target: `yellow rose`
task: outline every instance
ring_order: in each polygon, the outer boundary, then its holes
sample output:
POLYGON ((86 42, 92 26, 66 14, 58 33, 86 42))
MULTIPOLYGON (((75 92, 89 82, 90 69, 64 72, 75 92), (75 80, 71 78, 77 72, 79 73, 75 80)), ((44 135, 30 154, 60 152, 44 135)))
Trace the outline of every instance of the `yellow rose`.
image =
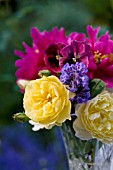
MULTIPOLYGON (((40 79, 30 81, 27 85, 25 89, 24 100, 23 99, 24 103, 25 114, 32 120, 31 123, 31 124, 36 125, 42 128, 44 127, 46 128, 50 128, 55 125, 60 125, 67 119, 71 119, 70 113, 71 109, 71 103, 69 99, 69 92, 65 87, 60 81, 57 77, 53 76, 48 76, 50 77, 43 77, 40 79)), ((41 128, 36 128, 39 129, 41 128)))
POLYGON ((87 103, 78 105, 76 111, 77 119, 74 121, 73 126, 73 127, 76 132, 76 136, 80 138, 80 139, 87 140, 93 138, 97 138, 103 142, 108 143, 112 143, 113 141, 113 93, 110 93, 106 91, 104 91, 91 100, 90 99, 87 103))

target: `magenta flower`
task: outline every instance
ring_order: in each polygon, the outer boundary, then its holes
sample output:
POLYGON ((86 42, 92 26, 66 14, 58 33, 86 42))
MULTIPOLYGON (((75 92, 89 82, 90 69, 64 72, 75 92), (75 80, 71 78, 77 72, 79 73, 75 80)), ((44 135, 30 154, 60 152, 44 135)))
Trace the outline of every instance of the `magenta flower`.
POLYGON ((86 40, 86 35, 84 33, 73 32, 68 36, 68 40, 67 40, 69 45, 70 43, 71 45, 71 42, 75 40, 78 41, 86 41, 87 39, 86 40))
POLYGON ((73 64, 77 61, 80 62, 84 63, 86 66, 87 68, 88 66, 89 61, 88 57, 89 59, 91 54, 90 50, 90 46, 85 42, 76 41, 72 41, 70 45, 68 45, 63 48, 62 47, 60 54, 61 52, 62 57, 60 57, 60 67, 62 68, 66 63, 73 64))
POLYGON ((97 36, 100 28, 95 29, 94 30, 92 26, 88 26, 87 29, 89 37, 89 43, 91 47, 92 55, 89 60, 89 64, 88 68, 89 72, 89 77, 90 79, 95 78, 99 78, 106 82, 108 88, 109 87, 113 87, 113 73, 112 75, 113 69, 113 42, 110 38, 110 36, 108 32, 107 32, 99 38, 97 40, 97 36))
POLYGON ((89 42, 93 52, 94 50, 94 45, 97 39, 97 36, 100 29, 100 27, 99 27, 95 29, 94 30, 92 26, 87 26, 87 31, 90 38, 89 37, 89 42))
POLYGON ((40 70, 48 69, 48 62, 44 62, 46 61, 45 56, 45 52, 50 44, 57 43, 61 42, 62 43, 66 44, 67 43, 67 39, 65 33, 65 31, 62 27, 59 31, 58 28, 53 28, 52 31, 48 32, 47 31, 41 32, 40 32, 36 27, 32 29, 31 34, 33 41, 33 47, 29 47, 26 43, 23 43, 23 45, 25 48, 25 52, 22 52, 18 50, 15 51, 15 55, 20 56, 18 57, 22 58, 16 61, 16 65, 18 68, 17 72, 16 73, 17 79, 23 79, 30 80, 38 78, 38 74, 40 70))
POLYGON ((15 55, 19 56, 20 57, 22 58, 16 61, 16 65, 19 69, 16 71, 16 75, 18 79, 21 79, 30 80, 38 78, 38 72, 42 69, 46 69, 46 68, 43 58, 43 54, 41 52, 40 53, 36 47, 32 47, 32 48, 26 45, 27 44, 23 42, 23 46, 24 46, 26 50, 25 52, 20 52, 22 51, 15 50, 15 55))

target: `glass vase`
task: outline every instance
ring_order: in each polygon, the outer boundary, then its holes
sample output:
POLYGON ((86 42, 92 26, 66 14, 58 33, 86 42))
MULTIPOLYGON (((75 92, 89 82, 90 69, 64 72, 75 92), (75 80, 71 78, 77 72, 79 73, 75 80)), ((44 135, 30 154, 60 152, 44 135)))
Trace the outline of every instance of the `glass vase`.
POLYGON ((94 139, 87 141, 83 141, 76 137, 75 134, 75 133, 72 127, 72 122, 68 121, 66 121, 62 126, 62 133, 65 147, 67 155, 69 167, 69 170, 113 170, 113 145, 109 145, 101 142, 96 139, 94 139))

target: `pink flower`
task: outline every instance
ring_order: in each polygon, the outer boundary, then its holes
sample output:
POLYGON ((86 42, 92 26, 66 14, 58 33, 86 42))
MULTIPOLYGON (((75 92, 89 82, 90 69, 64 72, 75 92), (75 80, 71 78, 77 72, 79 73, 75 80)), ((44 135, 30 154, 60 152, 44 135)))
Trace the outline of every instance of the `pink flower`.
POLYGON ((95 29, 94 30, 92 26, 87 26, 87 30, 89 37, 89 42, 91 46, 93 52, 94 50, 94 45, 97 39, 97 36, 100 29, 100 27, 99 27, 95 29))
POLYGON ((108 32, 107 32, 99 38, 97 38, 98 33, 100 28, 99 27, 95 29, 94 30, 92 26, 88 26, 87 29, 89 37, 89 43, 91 47, 92 55, 89 60, 89 67, 88 65, 89 73, 89 77, 90 79, 94 78, 98 78, 101 79, 106 82, 107 86, 107 87, 112 88, 113 86, 113 42, 110 38, 110 36, 108 32))
POLYGON ((26 51, 24 52, 18 51, 20 50, 15 50, 15 55, 19 56, 20 57, 22 58, 16 61, 16 65, 19 69, 16 71, 16 75, 18 79, 21 79, 30 80, 38 78, 38 73, 41 69, 45 69, 46 68, 43 58, 43 54, 36 49, 36 47, 32 47, 32 48, 26 45, 26 43, 23 43, 24 48, 25 46, 26 51))
POLYGON ((74 40, 79 41, 86 41, 86 35, 84 33, 73 32, 68 36, 68 40, 67 40, 69 45, 70 44, 72 44, 70 43, 74 40))
POLYGON ((17 79, 23 79, 30 80, 38 78, 38 74, 40 70, 48 69, 48 64, 49 63, 45 62, 45 52, 49 45, 51 44, 60 42, 65 43, 67 42, 67 39, 65 35, 65 31, 64 28, 61 28, 59 31, 57 27, 53 28, 52 31, 46 32, 48 31, 40 32, 36 27, 32 29, 31 34, 33 41, 33 45, 34 46, 30 47, 24 42, 23 41, 23 45, 25 48, 25 52, 22 52, 18 50, 15 50, 15 55, 20 56, 18 57, 22 58, 16 61, 16 65, 18 68, 18 70, 16 72, 17 79))

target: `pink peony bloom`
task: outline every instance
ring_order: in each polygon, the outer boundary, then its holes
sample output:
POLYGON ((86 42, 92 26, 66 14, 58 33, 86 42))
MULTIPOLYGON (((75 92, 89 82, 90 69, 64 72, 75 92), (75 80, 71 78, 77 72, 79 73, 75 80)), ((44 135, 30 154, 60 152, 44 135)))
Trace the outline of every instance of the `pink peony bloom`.
POLYGON ((33 41, 33 47, 29 47, 24 41, 23 45, 25 48, 25 52, 22 52, 18 50, 15 50, 15 55, 20 56, 18 57, 22 58, 16 61, 16 65, 18 68, 17 72, 16 73, 17 79, 23 79, 30 80, 38 78, 38 74, 40 70, 42 70, 50 68, 49 66, 48 68, 48 62, 45 62, 45 52, 49 45, 51 44, 60 42, 65 44, 66 42, 67 44, 67 37, 66 37, 64 28, 61 28, 59 31, 57 27, 53 28, 52 31, 48 32, 47 31, 41 32, 40 32, 36 27, 32 29, 31 34, 33 41))
POLYGON ((106 82, 107 86, 107 87, 112 88, 113 86, 113 53, 113 42, 110 38, 110 36, 108 32, 107 32, 99 38, 97 38, 98 33, 100 28, 99 27, 95 29, 94 30, 92 26, 88 26, 87 29, 89 37, 89 43, 91 47, 92 55, 89 60, 89 67, 88 65, 89 73, 89 77, 90 79, 94 78, 98 78, 101 79, 106 82))

